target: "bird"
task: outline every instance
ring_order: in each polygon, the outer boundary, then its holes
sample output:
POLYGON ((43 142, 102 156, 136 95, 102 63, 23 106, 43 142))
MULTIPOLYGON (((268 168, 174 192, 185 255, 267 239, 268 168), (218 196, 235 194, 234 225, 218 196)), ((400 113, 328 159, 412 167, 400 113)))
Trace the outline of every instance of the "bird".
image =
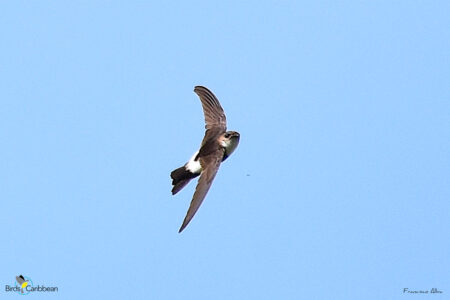
POLYGON ((182 189, 194 178, 200 176, 192 199, 189 208, 181 226, 178 232, 181 233, 193 218, 207 194, 222 162, 226 160, 234 151, 238 146, 240 138, 240 134, 235 131, 227 131, 226 118, 224 111, 219 101, 213 93, 207 88, 203 86, 195 86, 194 91, 199 97, 203 110, 205 122, 205 134, 199 150, 195 152, 188 162, 181 167, 174 170, 170 174, 172 181, 172 195, 174 195, 182 189))
POLYGON ((24 289, 26 288, 28 284, 28 280, 25 279, 23 275, 18 275, 20 276, 16 276, 16 280, 18 284, 19 284, 21 289, 21 293, 24 294, 24 289))

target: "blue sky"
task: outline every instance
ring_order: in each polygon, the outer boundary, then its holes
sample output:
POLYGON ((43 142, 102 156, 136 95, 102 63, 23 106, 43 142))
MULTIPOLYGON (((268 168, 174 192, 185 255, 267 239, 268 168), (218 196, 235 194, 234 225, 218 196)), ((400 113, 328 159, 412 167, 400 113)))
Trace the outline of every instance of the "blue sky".
POLYGON ((403 293, 403 289, 444 291, 435 299, 445 299, 450 292, 449 228, 450 122, 450 25, 448 1, 307 1, 230 1, 226 2, 200 1, 155 3, 148 1, 13 1, 0 4, 0 141, 0 197, 2 205, 0 221, 0 280, 2 299, 15 299, 20 295, 4 292, 4 285, 13 285, 16 274, 31 277, 35 285, 58 286, 58 294, 43 293, 26 296, 38 299, 407 299, 418 296, 403 293), (177 233, 191 200, 195 182, 173 197, 169 172, 185 163, 198 148, 205 130, 200 102, 193 92, 194 85, 205 85, 217 95, 227 115, 229 129, 241 132, 241 143, 233 155, 222 165, 212 187, 197 215, 182 234, 177 233))

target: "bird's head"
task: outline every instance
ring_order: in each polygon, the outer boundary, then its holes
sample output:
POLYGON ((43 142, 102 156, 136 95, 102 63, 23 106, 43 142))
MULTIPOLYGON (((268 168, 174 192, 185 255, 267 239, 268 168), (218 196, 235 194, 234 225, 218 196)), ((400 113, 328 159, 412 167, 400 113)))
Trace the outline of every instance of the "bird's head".
POLYGON ((227 131, 221 135, 219 139, 220 143, 225 149, 225 154, 227 157, 232 154, 233 151, 235 150, 239 143, 240 135, 238 132, 234 131, 227 131))

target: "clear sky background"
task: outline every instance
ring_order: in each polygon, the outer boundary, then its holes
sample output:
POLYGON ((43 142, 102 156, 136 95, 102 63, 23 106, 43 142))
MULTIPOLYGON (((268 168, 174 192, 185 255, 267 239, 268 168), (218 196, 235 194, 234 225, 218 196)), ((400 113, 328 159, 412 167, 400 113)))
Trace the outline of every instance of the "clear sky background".
POLYGON ((404 294, 402 290, 443 290, 443 295, 427 295, 435 299, 448 299, 450 292, 450 183, 450 62, 450 2, 446 1, 243 1, 66 1, 3 1, 0 7, 0 238, 0 299, 16 299, 19 295, 4 292, 4 284, 13 285, 17 274, 29 276, 35 285, 57 286, 60 292, 25 296, 40 299, 410 299, 418 295, 404 294), (184 164, 198 148, 205 130, 200 102, 193 90, 195 85, 205 85, 217 95, 227 115, 229 129, 241 132, 240 146, 223 165, 198 213, 183 233, 177 233, 190 202, 196 181, 175 196, 171 195, 170 171, 184 164))

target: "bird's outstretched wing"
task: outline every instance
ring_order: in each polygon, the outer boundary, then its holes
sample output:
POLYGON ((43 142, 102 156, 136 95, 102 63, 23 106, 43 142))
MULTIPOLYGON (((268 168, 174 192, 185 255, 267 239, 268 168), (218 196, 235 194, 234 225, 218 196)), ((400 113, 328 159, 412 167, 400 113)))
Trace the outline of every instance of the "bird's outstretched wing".
POLYGON ((209 190, 217 172, 220 166, 224 154, 224 150, 225 149, 221 148, 213 153, 207 156, 199 158, 202 166, 203 170, 201 174, 194 194, 187 213, 183 222, 178 232, 182 232, 192 219, 203 201, 206 195, 209 190))
POLYGON ((18 285, 22 285, 25 281, 25 278, 21 275, 20 276, 16 276, 16 281, 20 284, 18 285))
POLYGON ((221 129, 223 132, 226 131, 226 117, 224 111, 215 95, 208 89, 202 86, 195 86, 194 91, 199 97, 201 101, 203 109, 205 120, 205 127, 207 130, 213 128, 221 129))

